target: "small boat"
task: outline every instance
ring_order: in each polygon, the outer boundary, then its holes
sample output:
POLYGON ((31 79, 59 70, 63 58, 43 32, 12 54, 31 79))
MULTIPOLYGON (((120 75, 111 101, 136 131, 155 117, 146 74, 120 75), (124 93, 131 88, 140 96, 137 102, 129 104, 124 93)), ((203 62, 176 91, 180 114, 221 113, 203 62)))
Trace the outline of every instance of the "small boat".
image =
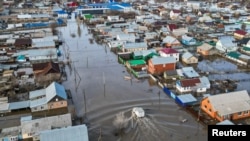
POLYGON ((139 107, 135 107, 132 109, 132 113, 135 117, 136 115, 136 118, 141 118, 145 116, 145 112, 144 112, 143 108, 139 107))

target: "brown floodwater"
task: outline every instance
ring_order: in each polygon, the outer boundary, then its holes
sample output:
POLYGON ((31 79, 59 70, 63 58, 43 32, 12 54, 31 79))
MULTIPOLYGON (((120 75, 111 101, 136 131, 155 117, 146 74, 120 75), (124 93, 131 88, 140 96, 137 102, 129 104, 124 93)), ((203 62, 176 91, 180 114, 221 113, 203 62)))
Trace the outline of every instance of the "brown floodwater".
POLYGON ((129 74, 124 66, 117 61, 117 56, 103 45, 88 42, 92 35, 88 33, 87 27, 82 24, 79 25, 81 34, 78 33, 79 31, 77 23, 73 20, 69 20, 68 26, 59 28, 65 41, 65 43, 60 48, 63 54, 60 58, 62 60, 67 61, 67 54, 72 62, 71 67, 66 66, 67 80, 62 83, 66 89, 70 89, 72 94, 73 99, 76 110, 76 115, 79 117, 85 116, 88 124, 89 136, 90 141, 96 141, 100 139, 103 141, 207 141, 207 132, 204 126, 197 122, 197 119, 188 113, 179 106, 170 98, 157 86, 152 83, 152 81, 146 78, 138 80, 129 74), (133 107, 142 107, 145 111, 146 117, 141 119, 134 119, 132 116, 131 111, 133 107), (125 80, 123 76, 131 76, 132 80, 125 80), (181 122, 184 118, 188 121, 184 123, 181 122), (86 103, 84 103, 84 96, 85 94, 86 103), (75 37, 71 35, 75 33, 75 37))

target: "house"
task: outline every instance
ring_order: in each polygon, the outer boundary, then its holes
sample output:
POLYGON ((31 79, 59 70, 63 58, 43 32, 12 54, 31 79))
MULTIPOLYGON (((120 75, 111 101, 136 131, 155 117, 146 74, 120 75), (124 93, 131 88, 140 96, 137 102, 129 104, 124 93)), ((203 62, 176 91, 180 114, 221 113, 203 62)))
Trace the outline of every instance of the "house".
POLYGON ((197 47, 196 52, 204 56, 206 56, 213 55, 217 53, 217 50, 214 48, 215 47, 207 43, 203 43, 203 44, 197 47))
POLYGON ((189 36, 185 34, 181 36, 181 42, 185 45, 190 46, 191 45, 195 45, 196 43, 196 39, 193 37, 189 36))
POLYGON ((172 20, 177 19, 178 19, 181 14, 181 11, 179 10, 174 9, 170 11, 169 15, 172 20))
POLYGON ((15 127, 3 128, 1 129, 0 140, 3 141, 17 141, 21 140, 21 138, 19 134, 21 130, 21 127, 19 126, 15 127))
POLYGON ((244 38, 244 37, 249 33, 243 30, 237 30, 233 32, 235 33, 233 35, 235 39, 240 40, 244 38))
POLYGON ((29 94, 30 104, 30 108, 32 112, 37 112, 47 110, 51 110, 61 108, 67 108, 67 95, 64 87, 63 86, 56 82, 52 82, 49 86, 44 89, 34 90, 36 91, 30 91, 29 94))
POLYGON ((210 87, 210 85, 209 81, 207 77, 203 77, 199 78, 193 78, 177 80, 176 83, 176 88, 178 92, 183 93, 191 92, 200 93, 206 92, 210 87))
POLYGON ((28 49, 26 48, 31 47, 32 43, 32 39, 30 38, 18 38, 17 40, 16 38, 14 45, 16 49, 28 49))
POLYGON ((167 27, 168 30, 172 32, 174 29, 178 29, 178 26, 175 24, 168 24, 167 27))
POLYGON ((182 54, 181 57, 182 62, 184 62, 186 64, 197 64, 198 62, 198 58, 194 56, 194 55, 189 52, 186 52, 182 54))
POLYGON ((151 49, 147 50, 135 51, 132 53, 132 58, 136 60, 138 59, 142 59, 146 61, 148 61, 148 59, 152 58, 154 56, 159 56, 159 55, 156 51, 155 49, 151 49))
POLYGON ((178 29, 173 29, 172 31, 172 35, 177 38, 182 37, 180 36, 184 35, 188 33, 188 28, 176 28, 178 29))
POLYGON ((170 79, 175 80, 178 78, 179 78, 179 76, 176 70, 168 70, 170 71, 166 71, 163 73, 163 77, 166 79, 170 79))
POLYGON ((9 108, 8 97, 0 97, 0 114, 4 114, 10 112, 9 108))
POLYGON ((200 77, 199 73, 197 73, 197 71, 192 67, 183 67, 181 68, 183 75, 187 78, 196 78, 200 77))
POLYGON ((120 17, 118 16, 113 16, 109 15, 108 17, 107 15, 107 21, 111 22, 115 22, 120 20, 120 17))
POLYGON ((86 125, 84 123, 83 125, 71 126, 63 128, 56 129, 52 130, 48 130, 42 131, 40 133, 40 141, 56 141, 54 140, 61 141, 70 141, 68 140, 77 141, 89 141, 88 130, 86 125), (51 138, 52 137, 54 138, 51 138))
POLYGON ((148 48, 147 43, 143 42, 136 42, 132 43, 127 43, 123 45, 123 52, 132 52, 136 51, 147 50, 148 48))
POLYGON ((24 55, 26 59, 32 63, 43 62, 53 61, 57 61, 58 57, 57 53, 57 49, 55 48, 47 48, 43 49, 31 49, 23 51, 18 52, 13 54, 12 57, 17 57, 21 55, 24 55))
POLYGON ((145 41, 149 39, 156 39, 158 36, 159 35, 155 32, 147 32, 145 33, 144 34, 144 39, 145 41))
MULTIPOLYGON (((230 52, 225 54, 225 55, 227 58, 236 62, 243 65, 248 65, 250 62, 250 56, 248 55, 246 55, 242 53, 236 51, 234 52, 230 52)), ((241 51, 246 52, 245 50, 247 50, 246 46, 245 48, 242 48, 241 51)))
POLYGON ((181 47, 182 46, 181 42, 174 37, 172 36, 165 36, 167 37, 163 38, 162 43, 163 43, 165 47, 175 48, 176 47, 181 47))
POLYGON ((184 107, 191 105, 196 104, 198 100, 191 94, 181 94, 183 95, 179 95, 177 96, 175 101, 180 105, 184 107))
POLYGON ((224 36, 220 37, 216 43, 216 49, 220 51, 218 52, 225 53, 235 51, 238 49, 237 44, 232 41, 234 41, 233 37, 229 36, 224 36))
POLYGON ((115 40, 111 40, 110 42, 109 40, 107 44, 110 49, 119 47, 123 46, 126 42, 126 41, 115 40))
POLYGON ((36 83, 41 83, 39 84, 49 82, 56 81, 60 80, 61 75, 61 71, 58 63, 50 62, 47 62, 43 63, 38 63, 32 64, 32 67, 35 80, 36 83))
POLYGON ((203 99, 202 100, 200 106, 201 110, 208 114, 211 118, 218 120, 220 122, 226 120, 230 120, 232 121, 245 118, 249 118, 250 116, 250 98, 248 92, 245 90, 240 90, 242 91, 237 91, 226 93, 225 93, 214 95, 209 96, 203 99))
POLYGON ((134 43, 136 39, 135 35, 133 34, 127 34, 123 33, 125 34, 117 34, 116 38, 118 39, 116 40, 123 41, 134 43))
POLYGON ((176 50, 172 48, 164 48, 160 50, 159 50, 158 54, 159 52, 160 56, 165 57, 171 57, 171 56, 177 59, 175 60, 178 61, 179 61, 179 52, 176 50))
POLYGON ((162 74, 166 71, 171 70, 175 70, 176 68, 176 59, 173 57, 154 57, 148 60, 148 72, 151 74, 162 74))
POLYGON ((238 41, 238 46, 245 46, 250 47, 250 38, 248 37, 246 37, 238 41))
POLYGON ((142 60, 130 60, 126 61, 126 66, 129 68, 133 69, 133 71, 137 72, 141 71, 145 71, 147 67, 146 65, 146 61, 141 59, 142 60))
POLYGON ((21 132, 19 132, 20 135, 22 140, 28 140, 39 141, 40 139, 40 135, 42 131, 53 130, 56 128, 65 128, 71 126, 72 126, 72 121, 70 112, 66 114, 63 114, 55 116, 48 116, 48 117, 32 119, 32 117, 30 116, 26 117, 22 117, 20 123, 21 132))

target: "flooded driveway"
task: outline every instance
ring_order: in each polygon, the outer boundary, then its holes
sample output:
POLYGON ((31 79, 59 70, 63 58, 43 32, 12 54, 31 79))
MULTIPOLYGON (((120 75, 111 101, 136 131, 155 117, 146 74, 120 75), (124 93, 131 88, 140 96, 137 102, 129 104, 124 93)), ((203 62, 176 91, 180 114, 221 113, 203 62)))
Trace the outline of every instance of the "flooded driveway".
POLYGON ((202 125, 200 125, 193 116, 185 111, 166 95, 163 92, 158 86, 152 85, 148 79, 139 80, 132 77, 132 80, 125 80, 123 76, 130 76, 125 67, 118 63, 116 55, 108 49, 106 51, 104 46, 93 43, 94 44, 89 43, 89 39, 93 37, 88 32, 87 27, 80 23, 81 36, 79 36, 78 25, 74 20, 69 20, 67 27, 59 28, 65 41, 64 45, 60 47, 63 55, 60 59, 66 61, 67 54, 72 62, 71 67, 66 66, 67 77, 67 81, 62 83, 66 89, 70 89, 72 94, 77 116, 86 116, 89 127, 89 135, 90 141, 95 141, 99 139, 103 141, 151 141, 155 140, 160 141, 168 140, 179 141, 203 141, 207 140, 207 132, 202 125), (146 117, 141 119, 134 119, 132 116, 131 111, 133 107, 142 107, 145 111, 146 117), (188 122, 181 123, 184 118, 188 122))

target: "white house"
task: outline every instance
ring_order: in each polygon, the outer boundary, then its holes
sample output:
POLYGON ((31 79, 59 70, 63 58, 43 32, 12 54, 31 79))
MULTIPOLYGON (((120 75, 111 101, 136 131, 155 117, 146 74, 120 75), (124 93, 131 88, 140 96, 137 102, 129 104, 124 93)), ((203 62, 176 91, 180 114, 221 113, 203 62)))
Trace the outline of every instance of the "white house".
POLYGON ((210 83, 208 79, 209 78, 203 77, 201 78, 195 78, 187 79, 177 80, 176 83, 176 89, 179 90, 177 91, 181 93, 192 92, 198 92, 196 93, 206 92, 210 87, 210 83))
POLYGON ((117 40, 122 41, 130 42, 134 43, 136 39, 136 36, 133 34, 118 34, 117 36, 117 40))
POLYGON ((219 38, 216 44, 215 48, 219 50, 220 52, 225 53, 235 51, 237 51, 238 48, 236 43, 232 42, 234 41, 234 38, 230 36, 223 36, 219 38))
POLYGON ((175 61, 179 61, 179 57, 180 55, 178 51, 172 48, 165 48, 161 49, 158 53, 161 55, 159 56, 166 57, 173 57, 177 60, 175 61))
POLYGON ((136 43, 127 43, 123 45, 123 52, 131 52, 138 51, 147 50, 147 47, 148 49, 147 43, 143 42, 138 42, 140 43, 134 42, 136 43))
POLYGON ((107 16, 107 21, 114 22, 115 21, 119 21, 120 17, 118 16, 107 16))
POLYGON ((111 42, 110 40, 107 44, 109 48, 114 48, 122 46, 121 47, 126 43, 126 41, 114 40, 113 40, 111 42))
POLYGON ((170 15, 169 13, 171 19, 178 19, 181 14, 181 11, 180 10, 176 10, 174 9, 170 11, 170 15))
POLYGON ((32 112, 40 111, 52 109, 59 108, 67 107, 67 95, 65 90, 63 86, 58 83, 54 82, 52 82, 49 86, 44 89, 42 89, 31 91, 29 93, 30 104, 30 108, 32 112))
POLYGON ((147 32, 143 35, 145 36, 144 39, 145 40, 151 39, 155 39, 158 35, 158 33, 154 32, 147 32))
POLYGON ((50 60, 55 61, 57 61, 58 58, 57 53, 57 49, 55 48, 47 48, 43 49, 31 49, 23 51, 21 51, 12 55, 12 57, 17 57, 23 55, 27 58, 28 58, 31 63, 38 62, 45 62, 50 60))

